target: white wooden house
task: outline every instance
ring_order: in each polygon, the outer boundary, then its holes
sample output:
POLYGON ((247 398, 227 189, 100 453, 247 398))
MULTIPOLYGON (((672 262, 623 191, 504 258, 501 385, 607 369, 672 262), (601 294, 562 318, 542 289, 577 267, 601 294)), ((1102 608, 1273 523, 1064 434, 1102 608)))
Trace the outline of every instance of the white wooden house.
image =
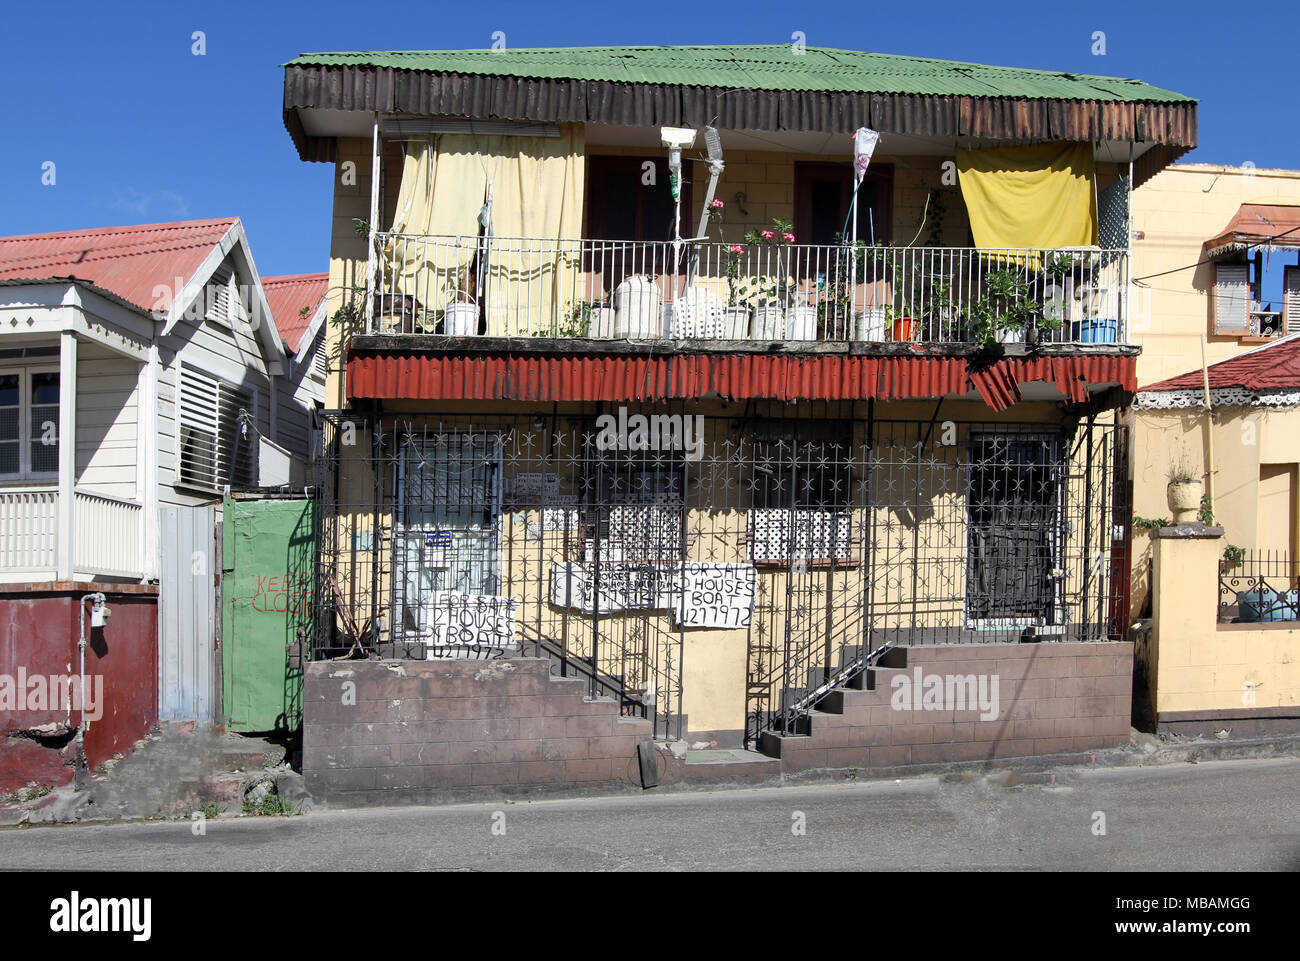
POLYGON ((302 466, 310 457, 314 412, 324 392, 311 350, 318 350, 324 309, 311 302, 306 324, 296 318, 293 348, 287 348, 257 271, 240 219, 228 218, 0 238, 0 583, 59 581, 141 582, 158 577, 161 507, 194 507, 218 501, 224 489, 282 485, 303 476, 302 466))

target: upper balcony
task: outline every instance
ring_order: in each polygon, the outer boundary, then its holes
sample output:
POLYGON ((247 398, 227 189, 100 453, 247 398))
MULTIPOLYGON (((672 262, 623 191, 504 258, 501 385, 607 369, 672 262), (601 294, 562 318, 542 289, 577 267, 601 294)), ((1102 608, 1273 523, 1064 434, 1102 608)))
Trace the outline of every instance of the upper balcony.
POLYGON ((966 247, 897 247, 867 244, 805 245, 774 238, 753 243, 593 240, 563 241, 489 236, 432 236, 382 232, 375 235, 366 316, 358 333, 443 335, 448 337, 563 338, 701 341, 1000 343, 1125 343, 1128 315, 1129 251, 1094 247, 1043 249, 978 249, 966 247))

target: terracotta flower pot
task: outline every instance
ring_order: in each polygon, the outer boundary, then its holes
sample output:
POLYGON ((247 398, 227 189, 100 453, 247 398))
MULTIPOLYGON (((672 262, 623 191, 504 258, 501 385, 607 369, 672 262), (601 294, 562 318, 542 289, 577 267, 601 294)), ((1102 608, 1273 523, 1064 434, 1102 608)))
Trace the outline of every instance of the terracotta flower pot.
POLYGON ((897 341, 908 341, 912 340, 916 324, 915 320, 909 317, 899 317, 893 321, 891 330, 892 340, 897 341))

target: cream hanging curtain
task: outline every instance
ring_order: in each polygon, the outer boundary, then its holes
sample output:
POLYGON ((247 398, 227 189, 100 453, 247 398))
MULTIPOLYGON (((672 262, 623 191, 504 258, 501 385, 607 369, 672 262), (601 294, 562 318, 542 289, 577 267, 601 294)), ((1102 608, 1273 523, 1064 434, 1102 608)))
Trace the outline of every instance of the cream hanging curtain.
POLYGON ((391 241, 385 253, 385 279, 393 291, 415 297, 429 319, 427 329, 457 291, 484 307, 491 336, 553 333, 581 298, 579 260, 584 179, 584 143, 581 125, 563 124, 558 137, 443 134, 407 144, 393 231, 404 236, 391 241), (482 237, 479 219, 491 183, 490 237, 482 237))

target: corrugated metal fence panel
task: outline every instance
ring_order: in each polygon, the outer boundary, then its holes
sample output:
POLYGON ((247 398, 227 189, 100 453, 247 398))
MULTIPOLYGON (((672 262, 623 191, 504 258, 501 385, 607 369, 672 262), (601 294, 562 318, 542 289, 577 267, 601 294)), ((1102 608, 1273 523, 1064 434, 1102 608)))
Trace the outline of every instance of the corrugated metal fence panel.
POLYGON ((215 609, 213 585, 215 558, 214 528, 215 510, 213 506, 194 508, 168 507, 160 508, 161 562, 159 626, 159 717, 163 719, 196 719, 205 723, 214 719, 213 684, 215 609))

